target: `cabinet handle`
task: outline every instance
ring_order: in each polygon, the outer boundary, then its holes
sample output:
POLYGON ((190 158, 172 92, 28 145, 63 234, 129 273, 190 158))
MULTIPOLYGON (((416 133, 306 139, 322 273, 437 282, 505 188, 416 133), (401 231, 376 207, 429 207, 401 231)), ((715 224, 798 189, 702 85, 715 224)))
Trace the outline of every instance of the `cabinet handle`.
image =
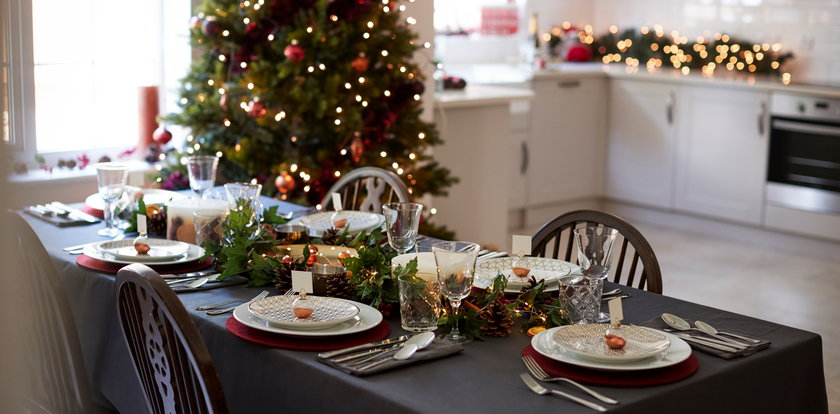
POLYGON ((668 125, 672 125, 674 120, 674 114, 673 114, 675 102, 675 96, 672 90, 669 94, 668 100, 666 106, 666 117, 668 125))
POLYGON ((522 151, 522 161, 520 171, 521 174, 525 174, 527 172, 529 164, 529 151, 528 146, 526 141, 522 141, 521 145, 522 151))
POLYGON ((767 106, 766 102, 762 101, 761 104, 761 109, 760 113, 758 117, 758 127, 759 137, 763 137, 765 133, 765 119, 767 112, 767 106))
POLYGON ((558 82, 558 87, 565 88, 575 88, 580 86, 582 82, 578 81, 561 81, 563 82, 558 82))

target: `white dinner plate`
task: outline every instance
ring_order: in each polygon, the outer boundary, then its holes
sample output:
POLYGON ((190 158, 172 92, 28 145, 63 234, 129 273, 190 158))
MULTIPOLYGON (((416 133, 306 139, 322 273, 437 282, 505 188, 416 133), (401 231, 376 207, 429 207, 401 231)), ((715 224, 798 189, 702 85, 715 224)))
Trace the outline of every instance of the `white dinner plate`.
POLYGON ((104 253, 112 256, 117 259, 135 262, 141 262, 146 263, 150 262, 169 263, 173 262, 183 257, 189 249, 190 245, 186 243, 174 240, 149 238, 146 243, 151 247, 147 254, 143 255, 138 254, 134 246, 134 238, 115 241, 106 241, 95 245, 99 250, 104 253))
POLYGON ((142 263, 148 265, 165 265, 182 264, 197 261, 204 255, 204 249, 198 246, 189 243, 189 248, 186 253, 186 254, 175 260, 151 261, 124 260, 116 258, 112 255, 102 251, 97 248, 97 245, 88 245, 83 249, 83 254, 94 259, 100 260, 111 263, 122 264, 142 263))
MULTIPOLYGON (((160 205, 165 204, 172 200, 182 199, 186 197, 185 195, 171 191, 159 189, 143 189, 136 187, 127 187, 126 193, 135 195, 135 199, 139 199, 142 194, 145 205, 160 205)), ((94 193, 87 197, 85 201, 85 204, 94 209, 103 211, 105 204, 104 202, 98 193, 94 193)))
POLYGON ((610 326, 606 324, 576 324, 559 327, 552 336, 555 343, 565 351, 572 353, 579 357, 609 363, 620 363, 636 361, 652 357, 666 351, 670 345, 669 340, 660 332, 646 328, 628 325, 623 326, 610 332, 624 339, 626 343, 622 349, 610 349, 605 342, 605 335, 610 326))
MULTIPOLYGON (((366 212, 350 210, 343 210, 342 213, 347 220, 346 226, 350 234, 356 234, 379 227, 386 221, 384 215, 366 212)), ((319 237, 327 230, 333 227, 332 218, 335 211, 329 211, 315 213, 307 216, 296 218, 290 221, 289 224, 297 224, 306 226, 309 230, 311 236, 319 237)))
POLYGON ((514 293, 520 292, 520 288, 530 286, 529 280, 532 275, 538 280, 545 279, 546 283, 546 291, 553 291, 558 289, 558 281, 560 277, 573 273, 580 273, 580 267, 572 263, 556 259, 537 257, 526 257, 531 270, 527 278, 519 278, 513 274, 511 266, 512 262, 515 258, 509 257, 480 260, 476 266, 476 287, 487 288, 500 271, 509 280, 505 292, 514 293))
POLYGON ((252 328, 268 332, 294 336, 321 337, 336 336, 356 333, 365 331, 376 327, 383 319, 382 314, 377 310, 367 305, 352 301, 347 301, 359 307, 359 315, 350 320, 329 328, 319 330, 305 331, 289 329, 275 326, 257 317, 250 312, 247 303, 240 305, 234 310, 233 315, 236 320, 245 325, 252 328))
POLYGON ((249 304, 249 311, 259 318, 275 326, 295 330, 320 330, 335 326, 355 318, 360 313, 360 309, 352 302, 336 298, 320 296, 308 296, 304 299, 296 295, 277 295, 260 299, 249 304), (312 309, 312 313, 309 317, 303 318, 296 317, 294 312, 295 304, 297 300, 304 301, 312 309))
POLYGON ((557 345, 552 338, 554 332, 563 327, 556 327, 539 333, 532 338, 531 344, 537 352, 551 359, 565 363, 591 369, 611 371, 636 371, 663 368, 677 364, 687 359, 692 353, 691 347, 683 340, 669 333, 662 333, 670 342, 670 347, 659 355, 636 361, 619 363, 598 361, 579 357, 557 345))

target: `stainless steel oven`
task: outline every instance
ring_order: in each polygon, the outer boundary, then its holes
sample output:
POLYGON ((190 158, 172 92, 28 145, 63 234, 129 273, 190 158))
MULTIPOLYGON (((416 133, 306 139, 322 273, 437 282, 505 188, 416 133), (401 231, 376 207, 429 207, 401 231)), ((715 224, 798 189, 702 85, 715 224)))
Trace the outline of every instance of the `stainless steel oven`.
POLYGON ((784 93, 777 93, 772 96, 769 158, 766 191, 767 204, 818 212, 840 213, 840 99, 827 99, 784 93))

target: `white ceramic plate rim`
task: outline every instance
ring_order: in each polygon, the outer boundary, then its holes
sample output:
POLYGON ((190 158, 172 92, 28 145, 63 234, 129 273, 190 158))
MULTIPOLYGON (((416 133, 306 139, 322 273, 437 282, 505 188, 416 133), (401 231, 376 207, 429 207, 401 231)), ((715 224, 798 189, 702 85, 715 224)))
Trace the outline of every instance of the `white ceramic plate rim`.
MULTIPOLYGON (((609 363, 620 363, 636 361, 652 357, 666 351, 670 346, 670 340, 667 347, 663 344, 654 351, 648 351, 647 353, 621 356, 609 356, 578 350, 556 341, 555 338, 555 344, 568 352, 572 353, 582 358, 609 363)), ((559 327, 558 331, 574 329, 574 327, 582 325, 567 325, 559 327)), ((632 328, 628 327, 628 329, 641 329, 651 331, 647 328, 634 326, 632 328)), ((595 324, 596 326, 601 327, 606 331, 608 325, 595 324)), ((664 336, 661 332, 654 331, 654 333, 664 336)))
POLYGON ((99 250, 104 253, 112 256, 117 259, 122 260, 134 261, 146 263, 151 262, 171 262, 183 257, 189 250, 190 244, 174 240, 160 239, 149 238, 148 243, 153 249, 156 247, 166 247, 176 252, 168 255, 150 256, 140 256, 135 253, 130 255, 119 253, 119 251, 130 247, 133 251, 133 239, 126 239, 118 241, 106 241, 96 244, 99 250), (112 248, 108 245, 114 245, 112 248))
POLYGON ((640 371, 668 367, 682 362, 688 358, 692 353, 691 347, 683 340, 671 334, 664 332, 660 332, 669 340, 671 344, 668 350, 657 356, 630 362, 613 363, 582 358, 578 357, 571 353, 553 349, 549 341, 553 343, 552 336, 559 326, 539 333, 532 338, 531 343, 537 352, 544 356, 557 361, 586 368, 609 371, 640 371))
POLYGON ((288 329, 274 326, 258 318, 251 313, 248 308, 248 303, 240 305, 234 310, 233 315, 236 320, 249 327, 267 332, 276 333, 293 336, 316 337, 325 337, 351 334, 365 331, 373 328, 383 321, 383 315, 377 310, 367 305, 353 301, 346 301, 355 304, 360 310, 360 314, 353 319, 326 329, 307 331, 288 329))
MULTIPOLYGON (((317 215, 329 215, 328 220, 334 212, 318 212, 306 216, 293 219, 287 224, 298 225, 303 225, 309 228, 310 236, 319 237, 332 226, 330 225, 324 228, 323 226, 313 226, 310 224, 305 224, 306 221, 310 220, 317 215)), ((351 227, 347 230, 349 234, 356 234, 376 228, 380 227, 385 221, 384 215, 366 212, 349 210, 345 212, 349 212, 375 216, 377 217, 377 224, 369 226, 357 228, 351 227)))
MULTIPOLYGON (((478 272, 478 263, 477 268, 476 277, 474 285, 479 288, 488 288, 492 280, 496 276, 496 272, 491 275, 484 272, 478 272)), ((565 275, 574 274, 581 274, 581 270, 579 265, 557 259, 550 259, 553 260, 557 260, 562 262, 570 268, 570 272, 565 275)), ((557 283, 557 279, 547 281, 545 292, 550 292, 559 290, 559 284, 557 283)), ((512 286, 508 285, 505 290, 506 293, 519 293, 522 287, 527 286, 527 284, 523 284, 521 285, 512 286)), ((495 258, 491 259, 486 259, 487 262, 499 259, 506 259, 504 258, 495 258)), ((486 261, 479 261, 480 265, 486 261)))
MULTIPOLYGON (((286 328, 298 331, 301 330, 319 330, 328 328, 345 322, 355 318, 360 313, 360 309, 354 302, 337 298, 323 297, 330 300, 340 301, 356 309, 352 316, 348 316, 332 320, 322 321, 313 321, 299 320, 291 321, 276 319, 268 315, 258 315, 251 307, 255 302, 249 303, 249 310, 253 315, 262 320, 266 321, 275 326, 286 328)), ((298 296, 289 296, 289 298, 295 298, 298 296)), ((264 300, 269 298, 264 298, 264 300)))
MULTIPOLYGON (((163 198, 170 197, 172 200, 186 198, 183 194, 167 190, 147 188, 142 188, 134 187, 131 189, 135 192, 141 192, 146 196, 154 194, 155 196, 159 195, 163 198)), ((104 210, 104 202, 98 193, 95 193, 88 196, 85 201, 85 204, 90 207, 97 210, 104 210)), ((164 201, 156 201, 148 204, 159 204, 164 201)))
POLYGON ((186 255, 176 260, 160 261, 145 261, 123 260, 112 257, 110 254, 104 253, 98 250, 96 245, 89 245, 84 248, 83 253, 88 257, 110 263, 119 264, 123 264, 142 263, 148 265, 159 265, 182 264, 196 261, 204 255, 204 249, 198 246, 189 243, 189 249, 186 255))

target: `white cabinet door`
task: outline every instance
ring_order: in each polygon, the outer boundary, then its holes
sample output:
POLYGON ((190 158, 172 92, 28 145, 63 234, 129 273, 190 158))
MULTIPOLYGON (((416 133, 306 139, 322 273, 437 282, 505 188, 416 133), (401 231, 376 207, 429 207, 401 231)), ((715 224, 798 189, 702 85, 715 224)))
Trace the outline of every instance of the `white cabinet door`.
POLYGON ((612 80, 610 85, 607 151, 607 165, 606 194, 610 198, 661 208, 668 209, 673 206, 672 192, 675 149, 675 127, 678 115, 675 108, 678 99, 676 87, 668 84, 638 81, 620 80, 612 80))
POLYGON ((677 183, 675 191, 675 207, 683 211, 752 224, 761 224, 768 151, 768 131, 767 108, 770 94, 762 92, 695 87, 684 87, 680 109, 681 120, 677 160, 677 183))
POLYGON ((531 106, 531 134, 528 141, 527 197, 529 206, 537 206, 563 201, 599 196, 602 192, 605 126, 604 108, 606 104, 606 80, 598 78, 582 79, 538 79, 534 81, 535 96, 531 106))

